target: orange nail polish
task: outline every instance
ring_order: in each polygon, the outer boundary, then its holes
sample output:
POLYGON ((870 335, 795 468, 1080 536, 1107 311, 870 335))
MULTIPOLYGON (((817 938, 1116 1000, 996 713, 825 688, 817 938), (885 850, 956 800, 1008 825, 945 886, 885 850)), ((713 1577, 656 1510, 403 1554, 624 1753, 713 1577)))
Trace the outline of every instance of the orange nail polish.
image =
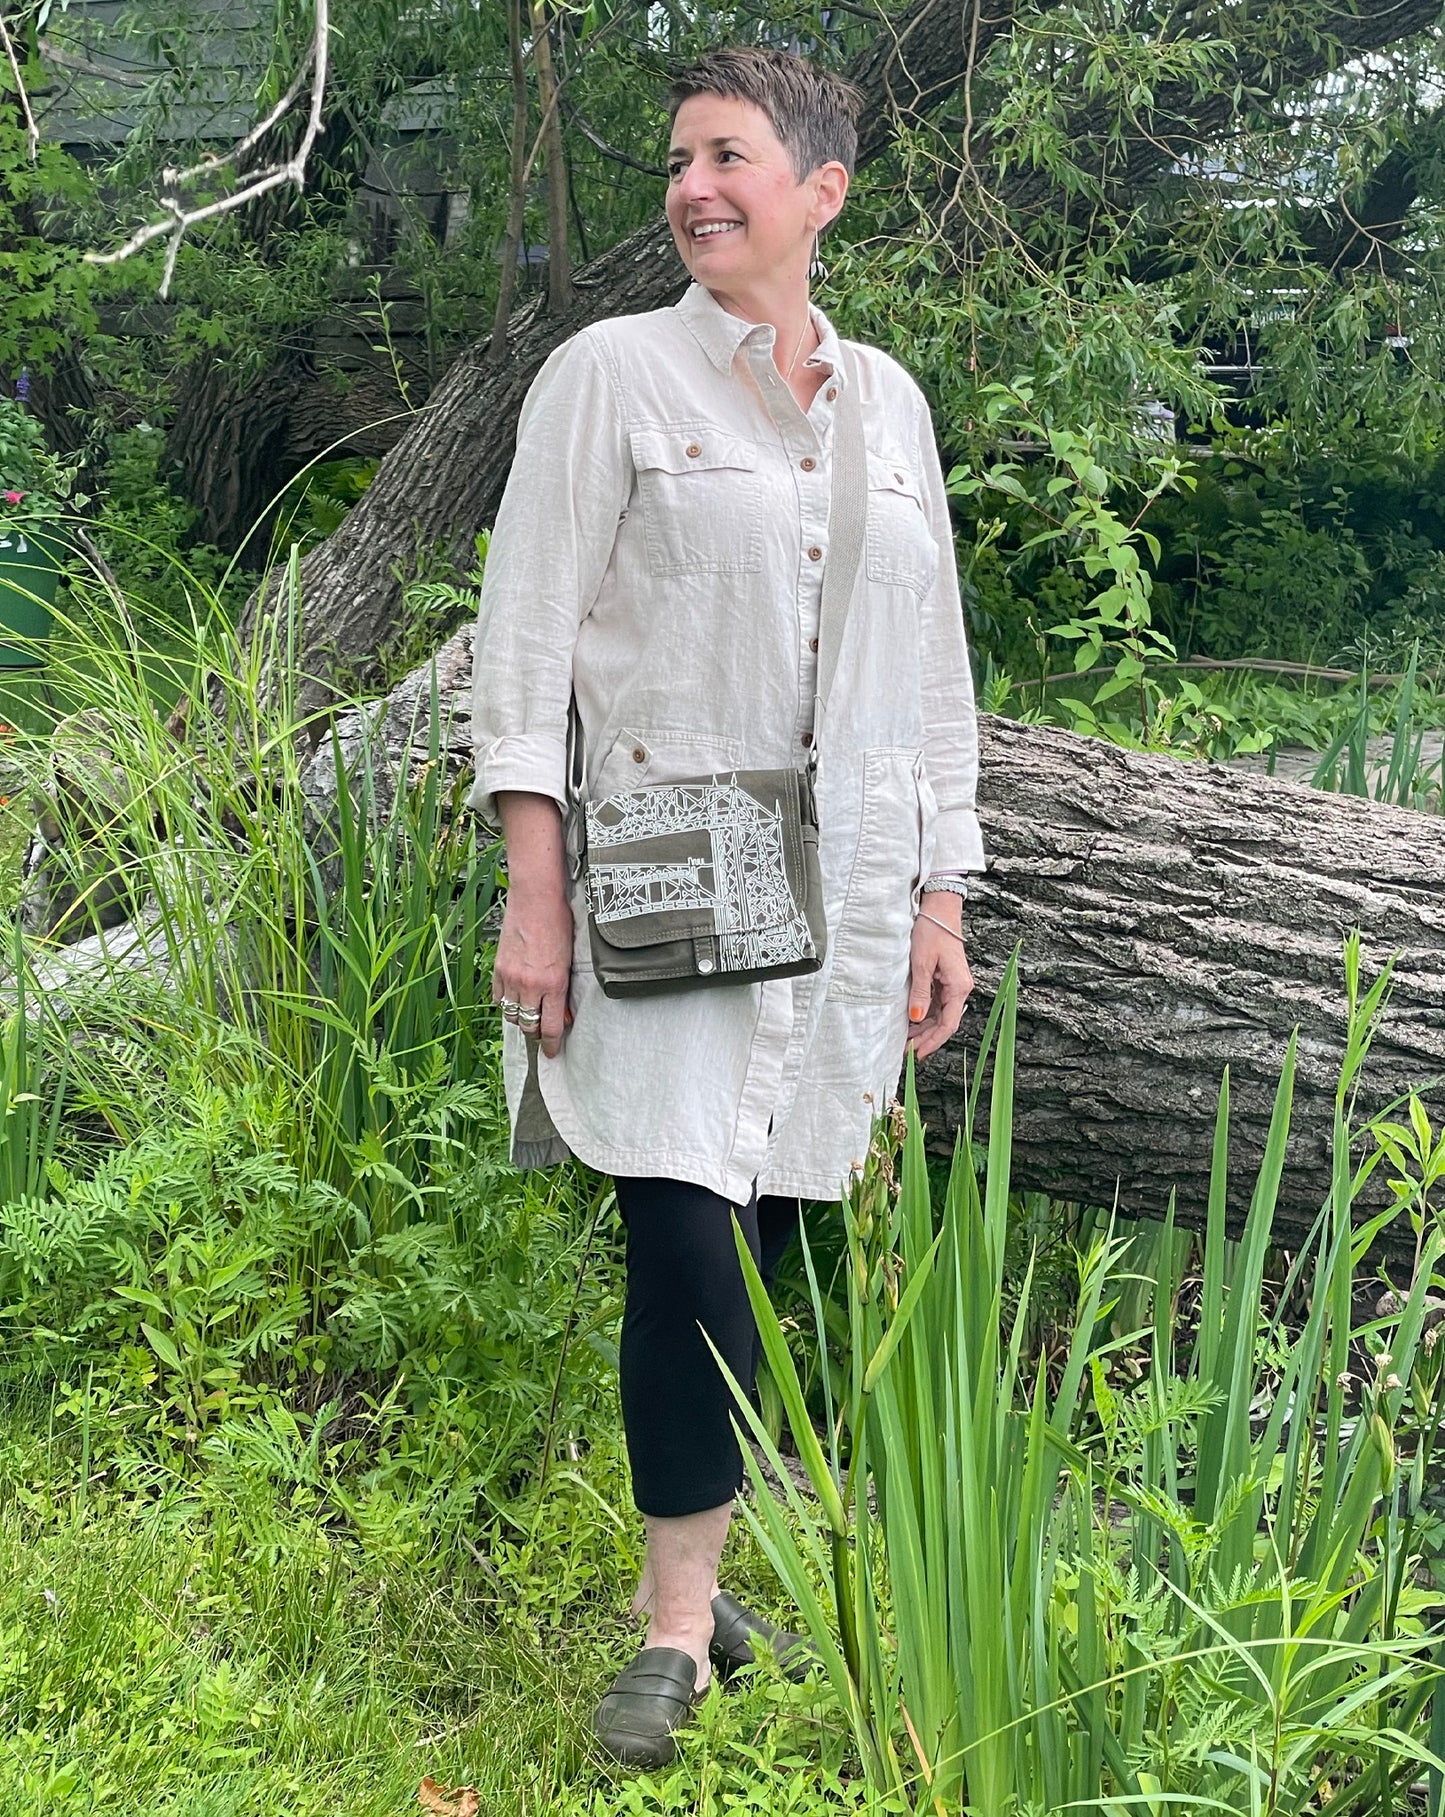
POLYGON ((909 1018, 911 1022, 919 1022, 924 1019, 925 1011, 923 1008, 916 1006, 910 1006, 909 1011, 909 1018))

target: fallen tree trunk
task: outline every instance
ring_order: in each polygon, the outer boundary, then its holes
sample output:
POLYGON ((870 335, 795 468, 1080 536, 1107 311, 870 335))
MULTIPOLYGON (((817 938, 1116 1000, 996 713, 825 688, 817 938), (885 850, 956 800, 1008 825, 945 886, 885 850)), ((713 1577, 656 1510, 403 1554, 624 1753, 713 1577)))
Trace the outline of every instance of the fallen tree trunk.
MULTIPOLYGON (((1230 1070, 1233 1211, 1245 1210, 1291 1029, 1299 1029, 1298 1079, 1278 1229, 1301 1234, 1328 1195, 1334 1097, 1348 1016, 1341 954, 1348 931, 1359 929, 1366 981, 1397 954, 1389 1005, 1366 1067, 1360 1104, 1375 1108, 1414 1088, 1441 1114, 1445 1068, 1445 820, 1220 767, 1137 755, 1061 731, 986 718, 981 733, 980 806, 991 870, 971 893, 966 924, 980 987, 958 1039, 920 1072, 919 1095, 934 1146, 950 1144, 962 1111, 966 1062, 1010 952, 1022 948, 1013 1169, 1017 1185, 1138 1215, 1163 1215, 1175 1191, 1181 1220, 1197 1224, 1205 1212, 1220 1076, 1230 1070)), ((1382 1175, 1367 1196, 1375 1205, 1389 1200, 1382 1175)))
MULTIPOLYGON (((980 985, 957 1039, 919 1071, 919 1096, 933 1147, 949 1147, 962 1116, 966 1076, 992 996, 1014 947, 1022 948, 1013 1163, 1014 1185, 1137 1215, 1163 1215, 1176 1192, 1180 1221, 1198 1223, 1205 1212, 1219 1082, 1228 1066, 1232 1100, 1231 1208, 1244 1212, 1291 1031, 1300 1030, 1293 1130, 1275 1227, 1287 1240, 1306 1231, 1328 1192, 1334 1095, 1348 1016, 1341 953, 1349 930, 1360 930, 1366 980, 1398 953, 1389 1007, 1365 1070, 1362 1102, 1375 1108, 1414 1088, 1441 1114, 1445 1071, 1445 820, 1217 766, 1137 755, 1062 731, 985 717, 981 724, 979 800, 991 870, 971 891, 967 940, 980 985)), ((427 761, 432 664, 410 674, 385 700, 339 714, 335 730, 349 768, 368 750, 382 806, 391 798, 384 776, 415 775, 427 761)), ((458 795, 470 762, 471 626, 464 627, 436 655, 440 758, 458 795)), ((329 739, 314 754, 303 783, 318 825, 334 816, 337 778, 329 739)), ((43 853, 26 892, 32 904, 51 900, 43 853)), ((56 954, 43 974, 48 991, 64 993, 69 965, 56 954)), ((1375 1179, 1371 1203, 1388 1200, 1383 1176, 1375 1179)))
MULTIPOLYGON (((1328 1194, 1334 1097, 1348 1016, 1341 955, 1346 934, 1360 930, 1366 980, 1398 953, 1390 1003, 1364 1075, 1361 1103, 1375 1108, 1414 1088, 1441 1113, 1445 1104, 1445 820, 1219 766, 1134 754, 1058 730, 985 717, 981 722, 979 802, 991 868, 971 893, 966 925, 980 987, 957 1040, 920 1071, 919 1094, 934 1147, 950 1147, 962 1114, 967 1066, 1009 954, 1022 948, 1013 1177, 1017 1186, 1140 1215, 1163 1216, 1174 1192, 1181 1221, 1199 1223, 1205 1213, 1220 1077, 1231 1070, 1231 1209, 1245 1211, 1291 1030, 1300 1030, 1295 1112, 1276 1228, 1287 1237, 1304 1233, 1328 1194)), ((437 656, 443 751, 454 778, 468 766, 472 628, 462 628, 437 656)), ((425 756, 428 669, 403 681, 374 720, 395 772, 425 756)), ((336 785, 328 747, 314 759, 311 792, 322 806, 336 785)), ((359 715, 345 716, 342 741, 361 728, 359 715)), ((1366 1202, 1389 1199, 1381 1175, 1366 1202)))

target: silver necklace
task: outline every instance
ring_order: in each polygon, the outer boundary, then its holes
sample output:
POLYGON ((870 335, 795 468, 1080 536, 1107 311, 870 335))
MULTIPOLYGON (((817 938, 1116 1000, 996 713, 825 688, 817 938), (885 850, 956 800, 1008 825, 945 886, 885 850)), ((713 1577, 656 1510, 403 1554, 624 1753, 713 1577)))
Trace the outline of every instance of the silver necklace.
POLYGON ((805 320, 792 357, 784 373, 785 382, 789 382, 808 330, 811 325, 811 307, 805 311, 805 320))

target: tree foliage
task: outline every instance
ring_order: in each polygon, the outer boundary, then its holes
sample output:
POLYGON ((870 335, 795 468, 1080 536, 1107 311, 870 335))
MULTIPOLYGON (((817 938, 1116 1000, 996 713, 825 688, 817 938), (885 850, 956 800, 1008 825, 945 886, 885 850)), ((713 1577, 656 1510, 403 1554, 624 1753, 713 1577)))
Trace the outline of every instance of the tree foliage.
MULTIPOLYGON (((1442 142, 1437 0, 1244 6, 1236 0, 866 0, 846 8, 740 0, 520 0, 514 61, 506 8, 444 1, 400 14, 376 0, 339 0, 324 128, 302 191, 279 190, 183 245, 162 333, 128 334, 157 285, 158 249, 108 277, 81 268, 78 255, 150 217, 162 171, 233 139, 284 93, 312 25, 309 0, 235 10, 133 0, 102 40, 84 9, 6 14, 33 51, 37 101, 124 105, 132 126, 118 152, 80 164, 50 142, 30 168, 18 119, 0 146, 6 191, 29 212, 0 220, 8 284, 37 286, 58 305, 9 310, 4 349, 12 366, 80 365, 88 419, 123 428, 143 417, 167 427, 166 461, 209 538, 232 547, 309 452, 297 415, 331 420, 340 446, 379 455, 396 436, 366 429, 370 417, 476 408, 488 427, 479 475, 437 485, 423 423, 405 437, 344 535, 307 564, 321 647, 350 641, 333 602, 374 590, 380 616, 357 633, 368 645, 395 620, 404 579, 430 551, 462 571, 495 503, 521 391, 551 344, 595 316, 669 302, 682 283, 660 217, 665 78, 699 50, 727 39, 794 44, 852 75, 864 92, 859 179, 830 249, 823 299, 845 327, 892 347, 930 391, 948 456, 978 471, 1001 452, 987 388, 1025 386, 1044 428, 1082 433, 1111 476, 1145 484, 1166 410, 1191 446, 1232 434, 1233 459, 1335 464, 1433 456, 1442 422, 1442 142), (391 224, 383 271, 362 227, 379 207, 391 224), (366 375, 329 352, 343 335, 370 352, 366 375), (149 72, 142 86, 116 87, 120 59, 149 72), (454 197, 444 217, 422 192, 427 184, 454 197), (510 277, 516 306, 493 320, 510 277), (103 283, 106 333, 94 331, 103 283)), ((288 114, 254 158, 283 156, 302 126, 288 114)))

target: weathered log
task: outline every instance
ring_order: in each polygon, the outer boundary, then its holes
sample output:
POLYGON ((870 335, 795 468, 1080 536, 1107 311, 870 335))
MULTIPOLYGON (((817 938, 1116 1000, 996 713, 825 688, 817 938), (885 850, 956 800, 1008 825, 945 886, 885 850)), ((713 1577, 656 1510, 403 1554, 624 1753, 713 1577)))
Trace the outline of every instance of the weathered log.
MULTIPOLYGON (((1163 1215, 1175 1193, 1180 1220, 1197 1224, 1205 1212, 1220 1077, 1231 1069, 1231 1210, 1242 1214, 1260 1157, 1291 1030, 1300 1031, 1295 1108, 1276 1228, 1287 1237, 1306 1231, 1329 1190, 1334 1093, 1348 1016, 1341 957, 1347 933, 1359 929, 1367 979, 1396 955, 1391 1001, 1365 1071, 1360 1103, 1375 1108, 1414 1088, 1440 1113, 1445 1063, 1445 820, 1224 767, 1124 752, 1100 741, 985 716, 981 721, 979 799, 991 869, 973 888, 966 921, 979 989, 957 1040, 919 1072, 919 1095, 934 1146, 952 1146, 972 1052, 1009 954, 1022 948, 1013 1177, 1017 1185, 1138 1215, 1163 1215)), ((398 775, 425 758, 431 666, 403 681, 373 716, 381 757, 398 775)), ((472 627, 455 634, 436 658, 442 754, 451 781, 467 767, 472 627)), ((307 790, 322 814, 336 786, 327 746, 314 759, 307 790)), ((349 758, 364 721, 350 713, 337 726, 349 758)), ((1369 1203, 1389 1197, 1378 1175, 1369 1203)))
MULTIPOLYGON (((1445 820, 1227 768, 1138 755, 1061 731, 985 717, 981 723, 980 807, 991 868, 972 890, 966 927, 979 987, 957 1040, 919 1071, 919 1095, 933 1146, 949 1147, 962 1114, 965 1081, 987 1009, 1012 950, 1022 950, 1012 1179, 1017 1186, 1140 1215, 1162 1215, 1175 1192, 1181 1221, 1198 1222, 1205 1211, 1220 1076, 1229 1067, 1232 1102, 1231 1209, 1241 1214, 1264 1144, 1273 1097, 1292 1029, 1300 1031, 1295 1111, 1276 1228, 1288 1238, 1306 1230, 1327 1194, 1335 1086, 1348 1018, 1341 955, 1346 934, 1359 929, 1367 979, 1396 955, 1392 996, 1364 1075, 1361 1102, 1371 1109, 1415 1088, 1440 1118, 1445 1060, 1445 820)), ((392 796, 386 777, 414 776, 428 759, 432 664, 409 675, 385 700, 338 715, 335 731, 348 768, 367 753, 382 811, 392 796)), ((435 659, 440 762, 458 793, 469 763, 472 626, 453 635, 435 659)), ((317 827, 334 816, 337 780, 330 739, 314 755, 303 783, 317 827)), ((1388 1197, 1378 1175, 1374 1203, 1388 1197)), ((62 989, 64 963, 49 983, 62 989)))
MULTIPOLYGON (((1233 1210, 1244 1210, 1291 1031, 1300 1031, 1295 1107, 1277 1227, 1289 1235, 1305 1230, 1329 1192, 1333 1104, 1348 1015, 1341 957, 1347 933, 1359 929, 1367 980, 1396 955, 1389 1005, 1366 1067, 1360 1105, 1375 1108, 1414 1088, 1440 1114, 1445 1063, 1445 819, 1215 766, 1134 754, 1057 730, 985 718, 981 730, 980 806, 991 867, 968 902, 969 947, 981 985, 957 1041, 920 1072, 919 1095, 934 1145, 949 1144, 961 1114, 967 1058, 1010 952, 1022 948, 1013 1167, 1016 1184, 1138 1215, 1162 1215, 1175 1191, 1181 1220, 1198 1223, 1205 1211, 1219 1079, 1230 1068, 1233 1210)), ((1369 1202, 1389 1198, 1379 1175, 1369 1202)))

